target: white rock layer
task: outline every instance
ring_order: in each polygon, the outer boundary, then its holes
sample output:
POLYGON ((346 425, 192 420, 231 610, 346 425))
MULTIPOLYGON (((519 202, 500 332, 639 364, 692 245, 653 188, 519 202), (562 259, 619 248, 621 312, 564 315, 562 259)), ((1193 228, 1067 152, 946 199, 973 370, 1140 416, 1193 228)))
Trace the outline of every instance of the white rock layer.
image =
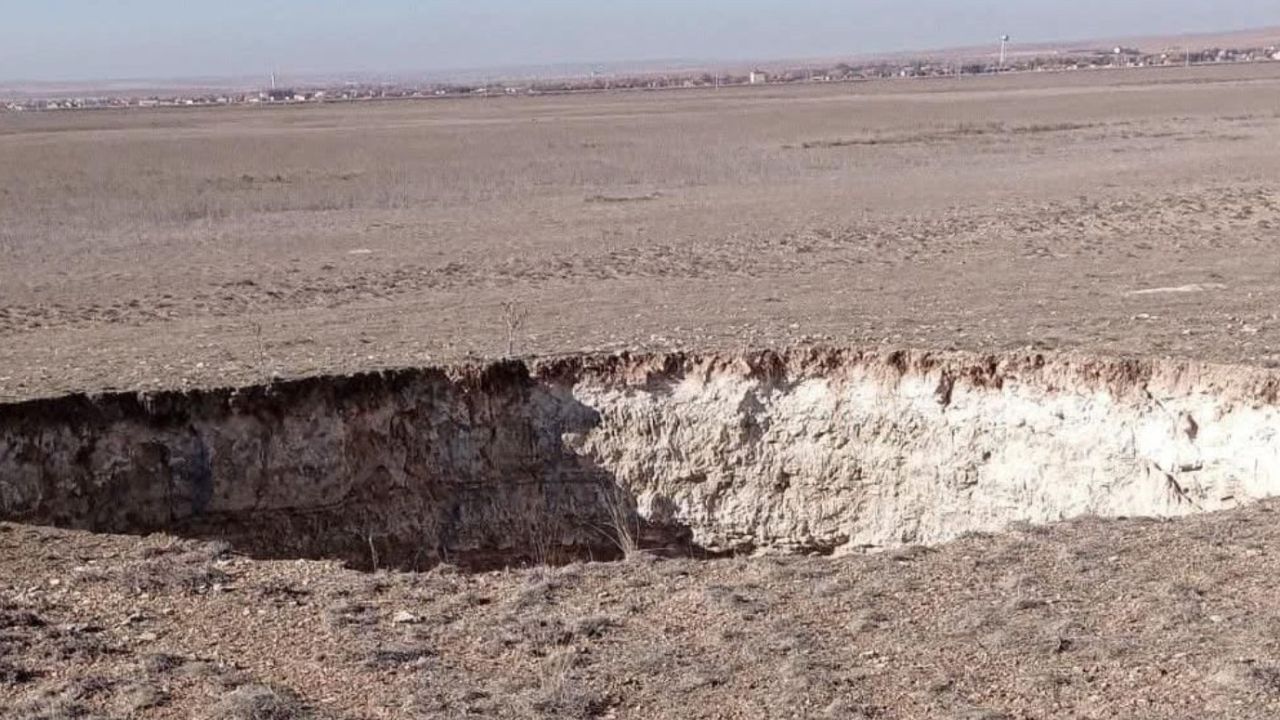
POLYGON ((646 519, 689 526, 698 545, 718 551, 789 549, 846 552, 871 546, 942 542, 973 531, 998 531, 1013 522, 1045 523, 1084 515, 1169 517, 1225 508, 1280 492, 1280 409, 1205 392, 1168 389, 1158 396, 1139 386, 1123 392, 1087 383, 1058 388, 1008 375, 995 387, 950 379, 948 367, 889 375, 873 364, 847 365, 830 376, 805 376, 782 381, 729 370, 687 374, 638 387, 587 381, 574 387, 575 398, 601 413, 600 425, 573 444, 635 495, 640 512, 646 519))

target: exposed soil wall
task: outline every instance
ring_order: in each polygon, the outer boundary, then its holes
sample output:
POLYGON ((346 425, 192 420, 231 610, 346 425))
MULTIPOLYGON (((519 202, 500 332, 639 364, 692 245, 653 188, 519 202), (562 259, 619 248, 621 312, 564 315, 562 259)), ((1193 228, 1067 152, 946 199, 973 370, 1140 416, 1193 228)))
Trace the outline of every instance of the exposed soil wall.
POLYGON ((1173 516, 1228 507, 1280 492, 1280 375, 1268 371, 1172 361, 1103 360, 1066 356, 804 350, 743 356, 647 355, 594 356, 300 380, 260 387, 179 393, 56 398, 0 407, 0 518, 113 532, 165 531, 227 538, 244 551, 267 556, 339 556, 358 563, 420 567, 443 561, 473 566, 617 555, 631 538, 646 547, 709 553, 784 552, 844 553, 886 545, 941 542, 971 531, 996 531, 1015 521, 1046 522, 1087 514, 1173 516))

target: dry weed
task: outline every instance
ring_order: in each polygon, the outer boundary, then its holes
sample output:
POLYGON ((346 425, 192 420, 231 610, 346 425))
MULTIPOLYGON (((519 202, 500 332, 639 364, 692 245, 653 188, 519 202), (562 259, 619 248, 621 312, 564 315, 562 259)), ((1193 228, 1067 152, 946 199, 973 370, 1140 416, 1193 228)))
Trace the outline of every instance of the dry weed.
POLYGON ((261 685, 245 685, 227 693, 205 714, 205 720, 304 720, 315 716, 298 697, 292 693, 261 685))

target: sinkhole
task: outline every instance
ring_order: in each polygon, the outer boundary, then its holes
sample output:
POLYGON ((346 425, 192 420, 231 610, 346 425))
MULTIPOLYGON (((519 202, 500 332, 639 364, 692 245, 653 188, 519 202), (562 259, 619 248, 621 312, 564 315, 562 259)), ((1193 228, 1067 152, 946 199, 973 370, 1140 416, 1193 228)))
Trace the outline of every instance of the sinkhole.
POLYGON ((847 554, 900 545, 940 543, 969 532, 997 532, 1013 522, 1047 523, 1085 515, 1169 517, 1233 507, 1280 491, 1280 375, 1267 370, 1168 360, 1006 353, 799 349, 735 354, 658 353, 578 356, 307 378, 251 387, 50 398, 0 406, 0 519, 114 533, 165 533, 228 540, 237 551, 262 558, 340 558, 357 567, 427 568, 443 562, 473 569, 618 557, 631 550, 702 557, 772 553, 847 554))

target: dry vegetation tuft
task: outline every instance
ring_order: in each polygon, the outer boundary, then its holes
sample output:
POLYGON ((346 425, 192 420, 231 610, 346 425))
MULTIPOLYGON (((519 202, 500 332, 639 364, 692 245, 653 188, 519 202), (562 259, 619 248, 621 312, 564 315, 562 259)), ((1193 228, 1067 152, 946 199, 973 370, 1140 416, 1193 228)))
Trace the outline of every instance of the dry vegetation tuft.
POLYGON ((258 685, 247 685, 228 692, 215 704, 209 710, 205 716, 206 720, 308 720, 314 716, 297 697, 287 692, 282 692, 266 686, 258 685))

